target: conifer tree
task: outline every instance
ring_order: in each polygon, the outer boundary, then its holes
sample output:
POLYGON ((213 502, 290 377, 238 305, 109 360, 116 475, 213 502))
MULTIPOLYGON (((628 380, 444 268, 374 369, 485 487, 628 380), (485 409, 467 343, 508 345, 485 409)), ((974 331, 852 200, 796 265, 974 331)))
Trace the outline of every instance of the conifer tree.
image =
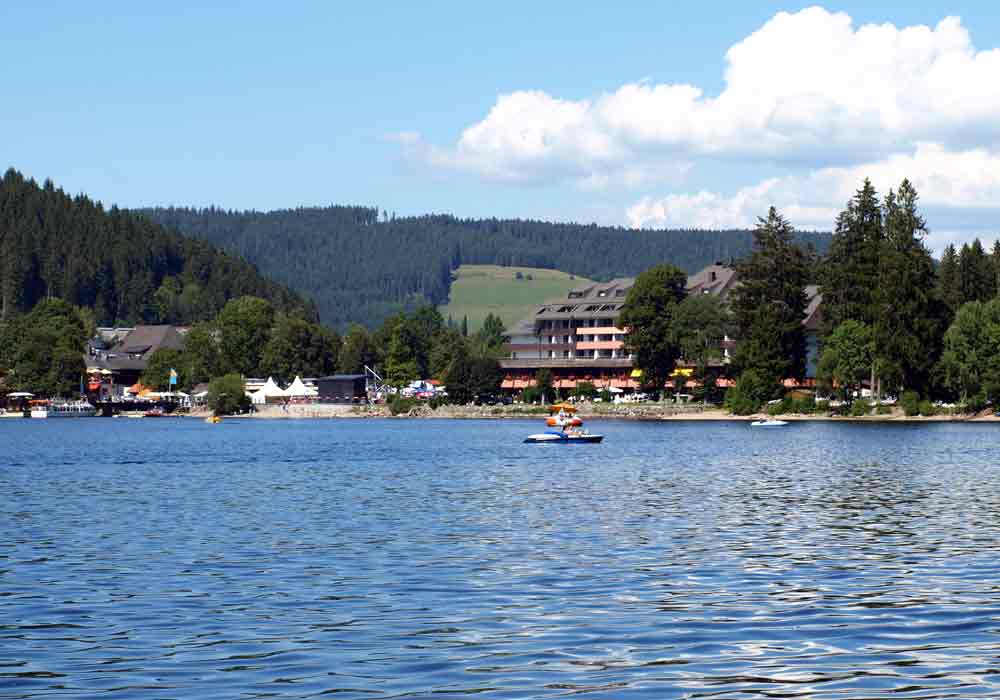
POLYGON ((991 263, 984 250, 980 240, 976 238, 971 244, 963 244, 959 256, 959 270, 962 294, 962 303, 973 301, 987 301, 996 295, 996 285, 991 263))
POLYGON ((823 267, 821 286, 823 298, 823 315, 828 331, 847 320, 854 320, 873 326, 875 313, 875 291, 878 279, 880 250, 883 237, 882 212, 876 192, 869 179, 865 179, 864 183, 837 219, 835 231, 823 267))
POLYGON ((754 252, 737 266, 740 283, 730 295, 738 341, 733 365, 738 372, 752 370, 777 388, 779 381, 786 377, 803 378, 805 371, 807 350, 804 329, 802 323, 807 303, 805 291, 810 263, 808 253, 793 241, 794 228, 771 206, 767 218, 761 218, 754 232, 754 252))
POLYGON ((962 303, 962 287, 958 256, 954 244, 950 244, 943 250, 938 277, 938 296, 948 309, 952 317, 962 303))
POLYGON ((897 193, 889 192, 885 199, 883 217, 884 233, 879 260, 877 284, 873 294, 874 310, 873 320, 875 373, 877 379, 894 387, 921 387, 925 385, 938 354, 944 311, 935 291, 935 272, 933 259, 922 241, 927 234, 925 221, 917 211, 918 194, 910 182, 904 178, 897 193))

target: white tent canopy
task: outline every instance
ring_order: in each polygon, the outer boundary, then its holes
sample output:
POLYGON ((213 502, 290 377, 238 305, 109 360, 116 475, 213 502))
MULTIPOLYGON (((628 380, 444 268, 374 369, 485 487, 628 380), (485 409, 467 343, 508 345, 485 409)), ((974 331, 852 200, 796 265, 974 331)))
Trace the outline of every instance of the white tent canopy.
POLYGON ((257 391, 249 394, 253 404, 265 404, 269 398, 284 398, 289 396, 286 391, 281 389, 274 381, 272 377, 268 377, 266 383, 257 391))
POLYGON ((297 375, 291 384, 285 391, 285 395, 289 397, 314 397, 318 395, 317 390, 312 389, 304 384, 299 376, 297 375))

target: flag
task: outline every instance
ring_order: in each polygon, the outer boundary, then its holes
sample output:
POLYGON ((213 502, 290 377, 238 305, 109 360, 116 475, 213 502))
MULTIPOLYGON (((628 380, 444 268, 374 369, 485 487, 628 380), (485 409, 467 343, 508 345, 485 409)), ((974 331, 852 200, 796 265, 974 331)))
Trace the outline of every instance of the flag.
POLYGON ((169 374, 169 385, 176 385, 178 377, 177 373, 175 369, 171 368, 169 374))

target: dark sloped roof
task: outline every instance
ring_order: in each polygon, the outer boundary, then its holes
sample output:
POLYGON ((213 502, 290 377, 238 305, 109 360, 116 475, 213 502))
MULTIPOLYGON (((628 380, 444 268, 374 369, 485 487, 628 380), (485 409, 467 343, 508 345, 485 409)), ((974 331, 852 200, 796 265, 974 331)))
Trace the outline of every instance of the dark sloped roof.
POLYGON ((183 349, 184 339, 174 326, 168 325, 152 325, 150 326, 137 326, 123 338, 119 344, 112 349, 114 353, 137 354, 149 355, 162 348, 183 349))
POLYGON ((722 297, 727 294, 736 278, 736 273, 733 268, 717 263, 708 266, 687 278, 686 289, 689 294, 706 293, 722 297))

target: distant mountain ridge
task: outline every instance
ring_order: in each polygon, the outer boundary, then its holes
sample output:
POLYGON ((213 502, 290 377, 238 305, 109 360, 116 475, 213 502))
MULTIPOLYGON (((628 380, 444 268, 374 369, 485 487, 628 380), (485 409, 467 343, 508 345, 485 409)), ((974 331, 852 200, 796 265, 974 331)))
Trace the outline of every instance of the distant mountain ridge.
POLYGON ((247 295, 264 297, 278 309, 312 320, 318 317, 314 305, 286 287, 264 278, 248 261, 223 253, 207 241, 182 236, 131 212, 113 207, 106 211, 101 204, 81 195, 72 198, 48 180, 42 185, 10 168, 0 181, 0 320, 31 310, 42 298, 57 297, 76 305, 92 308, 97 324, 188 323, 213 318, 230 298, 247 295))
MULTIPOLYGON (((279 210, 268 212, 183 208, 156 208, 139 210, 155 222, 188 235, 196 236, 246 258, 264 272, 314 300, 324 323, 342 327, 355 321, 372 327, 393 313, 424 303, 439 305, 447 300, 454 270, 464 263, 553 269, 598 280, 635 275, 653 265, 667 261, 691 273, 712 262, 740 258, 751 252, 752 234, 750 230, 639 230, 583 224, 527 220, 461 219, 447 214, 389 218, 376 207, 331 206, 279 210)), ((829 245, 830 233, 799 233, 799 240, 811 244, 821 254, 829 245)))

